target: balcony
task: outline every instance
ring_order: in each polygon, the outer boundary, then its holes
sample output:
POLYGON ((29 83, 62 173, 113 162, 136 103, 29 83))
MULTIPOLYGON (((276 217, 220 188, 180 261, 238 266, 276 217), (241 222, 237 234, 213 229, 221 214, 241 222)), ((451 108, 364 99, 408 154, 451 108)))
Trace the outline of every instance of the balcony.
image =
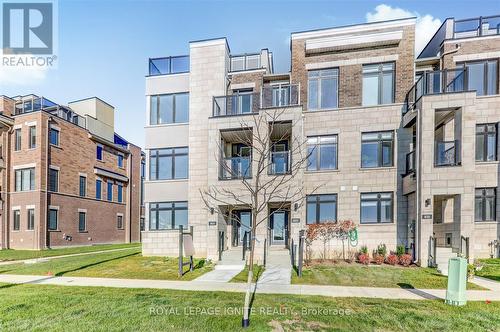
POLYGON ((184 56, 177 56, 157 58, 149 58, 149 76, 154 76, 175 74, 184 73, 188 73, 190 68, 190 63, 189 54, 184 56))
POLYGON ((260 104, 260 95, 257 93, 244 93, 240 94, 225 96, 214 97, 213 102, 213 115, 214 117, 239 115, 250 114, 253 112, 258 112, 260 104))
POLYGON ((435 166, 456 166, 460 164, 459 153, 459 140, 455 140, 451 141, 439 141, 435 142, 435 166))
POLYGON ((271 152, 270 159, 269 175, 281 175, 290 173, 291 169, 290 170, 291 160, 291 151, 280 151, 276 152, 271 152))
POLYGON ((251 70, 260 69, 262 68, 261 57, 261 53, 255 53, 251 54, 235 55, 230 57, 230 72, 235 72, 251 70))
POLYGON ((453 32, 453 38, 456 39, 461 38, 478 37, 485 36, 496 35, 500 34, 500 14, 495 16, 481 17, 469 19, 457 20, 454 21, 453 32))
POLYGON ((416 170, 416 155, 415 150, 412 151, 406 154, 406 175, 414 173, 416 170))
POLYGON ((270 108, 291 106, 295 106, 300 104, 300 86, 297 84, 277 84, 275 85, 267 85, 262 88, 262 103, 261 108, 270 108))
POLYGON ((223 158, 220 169, 220 179, 224 180, 243 179, 247 179, 252 177, 251 166, 251 157, 232 157, 228 158, 223 158))

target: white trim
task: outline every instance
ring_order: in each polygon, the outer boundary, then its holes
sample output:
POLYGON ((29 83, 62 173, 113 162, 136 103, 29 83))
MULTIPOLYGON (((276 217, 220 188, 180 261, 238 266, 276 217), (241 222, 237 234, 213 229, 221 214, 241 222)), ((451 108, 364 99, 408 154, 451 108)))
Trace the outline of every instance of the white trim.
POLYGON ((384 29, 415 25, 416 18, 409 18, 406 19, 373 23, 354 25, 355 26, 340 27, 327 29, 323 29, 314 31, 308 31, 292 33, 291 38, 292 40, 308 38, 312 38, 343 34, 352 33, 356 33, 374 30, 384 29))
POLYGON ((51 124, 50 127, 50 129, 55 129, 53 130, 61 131, 61 128, 53 124, 51 124))
POLYGON ((26 210, 30 209, 34 209, 37 207, 34 205, 27 205, 25 206, 26 210))
POLYGON ((233 90, 255 88, 255 82, 246 82, 248 83, 231 84, 230 88, 233 90))
POLYGON ((21 206, 14 206, 10 209, 13 211, 20 211, 21 210, 21 206))
POLYGON ((306 64, 306 70, 310 70, 328 68, 340 67, 349 65, 364 64, 378 63, 396 61, 400 58, 398 54, 394 54, 392 55, 378 56, 374 57, 358 58, 343 60, 331 61, 327 62, 311 63, 306 64))
POLYGON ((400 41, 403 37, 403 33, 402 29, 397 31, 393 31, 376 33, 361 35, 345 35, 333 37, 328 37, 309 40, 306 41, 306 50, 312 50, 326 48, 332 48, 344 46, 355 45, 369 44, 386 42, 393 41, 400 41))
POLYGON ((79 172, 79 176, 83 177, 87 177, 87 173, 85 173, 79 172))
POLYGON ((13 128, 14 130, 18 129, 22 129, 22 124, 16 124, 18 125, 14 125, 13 128))
POLYGON ((122 213, 117 213, 116 216, 122 216, 123 218, 124 214, 122 213))
POLYGON ((79 212, 87 213, 87 209, 82 209, 78 208, 78 212, 81 213, 79 212))
POLYGON ((49 168, 59 171, 60 171, 60 167, 55 165, 50 165, 49 168))
POLYGON ((59 206, 57 206, 49 205, 48 209, 51 210, 55 210, 59 211, 59 206))
POLYGON ((25 122, 25 125, 30 127, 35 126, 37 126, 37 122, 35 121, 31 121, 33 122, 25 122))
POLYGON ((477 41, 481 41, 485 40, 492 39, 500 38, 500 35, 491 35, 489 36, 484 36, 468 37, 464 37, 456 39, 447 39, 442 43, 447 44, 451 43, 455 44, 460 42, 477 41))
POLYGON ((472 61, 477 60, 484 60, 492 58, 500 58, 500 51, 495 51, 497 52, 491 52, 479 53, 469 54, 459 55, 453 56, 453 61, 456 62, 472 61))
POLYGON ((36 167, 36 163, 31 163, 29 164, 17 165, 13 166, 13 169, 16 170, 21 169, 34 168, 36 167))
POLYGON ((219 45, 223 45, 227 46, 227 42, 225 37, 223 38, 222 38, 211 40, 194 41, 190 42, 190 48, 198 47, 202 47, 219 45))

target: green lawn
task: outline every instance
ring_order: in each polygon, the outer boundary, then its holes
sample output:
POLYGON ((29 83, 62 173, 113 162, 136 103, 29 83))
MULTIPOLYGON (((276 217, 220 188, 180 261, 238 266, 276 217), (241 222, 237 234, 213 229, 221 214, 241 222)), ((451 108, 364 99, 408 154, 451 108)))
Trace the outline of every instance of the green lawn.
MULTIPOLYGON (((329 264, 319 265, 315 265, 303 268, 303 275, 300 279, 295 271, 292 272, 292 283, 297 284, 331 285, 354 286, 404 288, 439 289, 447 289, 447 277, 441 275, 434 269, 430 268, 410 267, 390 266, 386 265, 376 266, 365 266, 358 264, 339 263, 334 265, 329 264)), ((483 289, 479 286, 468 283, 468 289, 483 289)))
POLYGON ((495 258, 497 259, 480 259, 480 263, 484 264, 483 268, 479 271, 476 271, 476 275, 498 281, 500 282, 500 258, 495 258))
MULTIPOLYGON (((246 283, 247 282, 248 274, 248 267, 247 265, 243 271, 242 271, 231 280, 231 282, 242 282, 246 283)), ((260 276, 261 276, 265 269, 265 267, 261 265, 254 265, 254 270, 253 279, 252 277, 253 282, 256 282, 260 276)))
MULTIPOLYGON (((33 285, 14 285, 0 284, 0 329, 7 331, 25 331, 29 330, 48 331, 240 331, 241 318, 240 311, 244 297, 243 293, 172 291, 174 290, 129 289, 33 285)), ((321 330, 352 331, 493 331, 500 329, 500 302, 469 302, 463 307, 446 306, 441 300, 393 300, 346 298, 332 298, 316 296, 274 295, 257 294, 253 303, 254 312, 251 317, 251 327, 245 331, 317 331, 321 330)))
POLYGON ((50 257, 54 256, 74 254, 108 250, 135 247, 140 247, 140 243, 130 243, 126 244, 108 244, 88 246, 71 247, 55 249, 50 249, 35 251, 37 250, 18 250, 10 249, 0 250, 0 261, 5 261, 20 260, 37 258, 50 257))
MULTIPOLYGON (((141 248, 132 248, 127 250, 89 255, 54 259, 34 264, 11 264, 0 267, 0 273, 41 275, 70 276, 95 277, 122 278, 153 279, 166 280, 174 280, 178 279, 178 258, 152 257, 144 257, 140 255, 141 248)), ((181 280, 191 280, 211 270, 212 266, 203 260, 195 260, 195 267, 194 271, 185 273, 181 280)), ((184 271, 188 271, 187 265, 184 271)))

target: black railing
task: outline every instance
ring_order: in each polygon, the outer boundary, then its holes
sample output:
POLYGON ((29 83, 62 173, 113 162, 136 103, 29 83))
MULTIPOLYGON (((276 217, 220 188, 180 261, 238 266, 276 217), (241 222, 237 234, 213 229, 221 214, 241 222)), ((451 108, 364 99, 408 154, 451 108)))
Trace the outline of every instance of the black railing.
POLYGON ((415 172, 416 168, 416 155, 415 150, 412 151, 406 154, 406 174, 409 174, 415 172))
POLYGON ((455 166, 460 164, 460 159, 459 157, 460 153, 459 140, 455 140, 451 141, 437 141, 435 144, 435 166, 455 166))
POLYGON ((177 56, 157 58, 149 58, 149 76, 167 75, 170 74, 186 73, 189 72, 190 62, 189 54, 184 56, 177 56))
POLYGON ((249 231, 245 231, 244 234, 242 242, 242 260, 245 260, 246 258, 246 254, 248 250, 251 250, 251 232, 249 231))
POLYGON ((483 36, 496 35, 500 34, 500 14, 495 16, 490 16, 459 20, 454 20, 453 36, 455 39, 460 38, 474 37, 483 36))
POLYGON ((305 232, 306 231, 303 230, 299 231, 299 239, 298 254, 297 271, 298 277, 302 277, 303 262, 304 252, 305 236, 305 232))
POLYGON ((218 253, 219 261, 222 260, 222 254, 224 250, 225 244, 225 236, 224 231, 219 231, 218 242, 218 253))
POLYGON ((300 104, 300 89, 298 84, 279 84, 277 85, 267 85, 262 88, 262 103, 261 108, 265 108, 282 107, 298 105, 300 104))
POLYGON ((429 267, 435 267, 436 265, 436 256, 437 248, 436 239, 434 236, 430 236, 429 241, 429 254, 428 263, 429 267))
POLYGON ((238 115, 251 114, 258 111, 260 107, 260 94, 256 93, 243 93, 239 94, 224 96, 213 97, 213 117, 224 116, 231 116, 238 115))

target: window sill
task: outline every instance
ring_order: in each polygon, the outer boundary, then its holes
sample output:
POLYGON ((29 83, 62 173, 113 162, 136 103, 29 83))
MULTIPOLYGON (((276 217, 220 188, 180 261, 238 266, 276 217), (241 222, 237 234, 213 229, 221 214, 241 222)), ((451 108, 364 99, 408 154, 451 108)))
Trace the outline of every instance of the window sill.
POLYGON ((58 229, 52 230, 48 229, 47 231, 50 232, 59 233, 62 231, 58 229))
POLYGON ((476 161, 476 164, 479 165, 498 165, 499 163, 499 161, 497 160, 493 161, 476 161))
POLYGON ((123 231, 125 229, 123 228, 117 228, 118 231, 123 231))
POLYGON ((312 170, 308 170, 304 171, 304 174, 310 174, 327 173, 333 173, 331 172, 337 173, 341 171, 337 168, 338 169, 330 169, 312 170))
POLYGON ((189 120, 188 122, 171 123, 159 124, 150 124, 145 126, 145 128, 154 128, 165 127, 169 127, 180 126, 187 125, 189 124, 189 120))
POLYGON ((474 221, 474 224, 499 224, 500 222, 496 220, 491 220, 487 221, 474 221))
POLYGON ((380 226, 389 225, 387 226, 393 225, 395 224, 393 220, 392 222, 377 222, 363 223, 359 223, 359 226, 380 226))
POLYGON ((386 167, 360 167, 359 170, 362 171, 372 171, 389 170, 396 170, 396 167, 394 166, 388 166, 386 167))
POLYGON ((88 231, 86 230, 84 231, 78 231, 78 233, 83 234, 88 233, 88 231))
POLYGON ((184 182, 190 179, 188 178, 184 178, 182 179, 178 179, 160 180, 145 180, 144 183, 163 183, 180 182, 184 182))
POLYGON ((56 145, 51 143, 49 143, 50 146, 58 149, 62 150, 62 147, 60 145, 56 145))

